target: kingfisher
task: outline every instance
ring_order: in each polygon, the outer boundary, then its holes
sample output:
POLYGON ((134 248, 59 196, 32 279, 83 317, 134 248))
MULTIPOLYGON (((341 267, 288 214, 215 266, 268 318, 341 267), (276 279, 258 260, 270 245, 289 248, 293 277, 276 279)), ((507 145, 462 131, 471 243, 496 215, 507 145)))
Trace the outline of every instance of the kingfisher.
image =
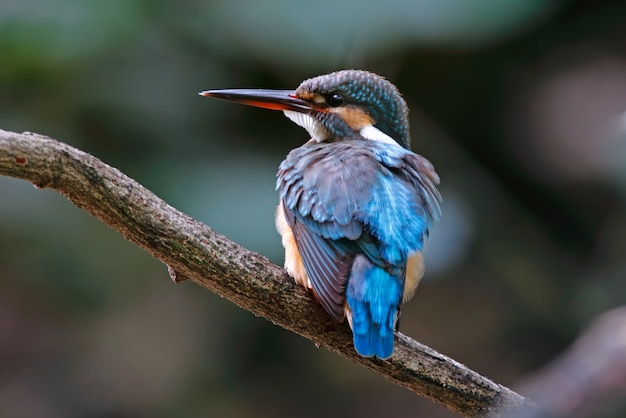
POLYGON ((407 104, 396 87, 382 76, 362 70, 343 70, 305 80, 294 90, 243 89, 204 90, 201 95, 284 112, 285 116, 308 131, 311 138, 303 145, 292 150, 278 168, 276 187, 281 198, 276 213, 276 226, 285 249, 285 269, 298 283, 308 289, 331 317, 340 322, 347 318, 353 334, 354 348, 360 356, 387 359, 392 355, 401 305, 412 298, 424 272, 423 251, 432 223, 439 219, 441 197, 437 189, 439 178, 430 161, 411 151, 407 104))

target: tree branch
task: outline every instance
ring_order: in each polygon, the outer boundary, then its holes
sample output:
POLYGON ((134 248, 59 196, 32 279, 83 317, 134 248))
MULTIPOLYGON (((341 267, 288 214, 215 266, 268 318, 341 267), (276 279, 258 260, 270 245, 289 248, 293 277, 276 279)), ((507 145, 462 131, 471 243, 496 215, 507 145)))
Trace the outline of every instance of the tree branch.
POLYGON ((0 130, 0 174, 27 180, 39 188, 52 188, 64 195, 76 205, 110 226, 166 264, 171 277, 176 281, 188 279, 228 299, 244 309, 311 340, 318 346, 334 351, 408 389, 467 417, 486 416, 506 416, 516 410, 533 407, 532 402, 507 388, 497 384, 451 359, 401 334, 397 333, 395 353, 388 361, 362 358, 353 349, 351 334, 347 325, 334 323, 304 289, 296 284, 284 271, 264 257, 243 248, 167 204, 135 181, 89 154, 47 137, 31 133, 20 134, 0 130))

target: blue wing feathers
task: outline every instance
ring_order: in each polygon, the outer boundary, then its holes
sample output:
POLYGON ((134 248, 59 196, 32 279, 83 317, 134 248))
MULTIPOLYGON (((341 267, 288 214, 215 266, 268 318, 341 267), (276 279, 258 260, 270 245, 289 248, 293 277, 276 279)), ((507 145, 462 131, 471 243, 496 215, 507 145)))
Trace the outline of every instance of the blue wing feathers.
POLYGON ((344 315, 344 299, 345 287, 353 256, 344 251, 340 246, 333 245, 332 241, 326 240, 301 224, 296 220, 292 228, 297 245, 310 280, 313 285, 315 294, 325 309, 338 321, 342 320, 344 315))
POLYGON ((285 211, 313 289, 325 309, 336 319, 343 319, 343 305, 346 301, 351 312, 355 348, 361 355, 387 358, 392 354, 395 322, 403 291, 405 272, 409 254, 422 250, 430 223, 439 218, 439 194, 436 188, 439 180, 432 166, 426 159, 399 146, 356 139, 331 143, 312 143, 293 150, 280 166, 277 183, 285 211))

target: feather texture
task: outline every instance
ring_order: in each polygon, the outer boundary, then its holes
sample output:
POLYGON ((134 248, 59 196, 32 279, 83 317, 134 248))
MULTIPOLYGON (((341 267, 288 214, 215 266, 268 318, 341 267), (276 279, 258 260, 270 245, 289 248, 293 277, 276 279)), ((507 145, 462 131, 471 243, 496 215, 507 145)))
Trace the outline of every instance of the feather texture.
MULTIPOLYGON (((431 222, 439 217, 439 194, 436 188, 438 178, 429 161, 397 145, 369 140, 357 136, 353 139, 330 143, 310 142, 292 151, 280 166, 277 183, 286 220, 295 241, 313 291, 324 308, 337 320, 342 320, 346 302, 353 329, 355 347, 362 356, 390 357, 393 347, 393 331, 405 288, 405 279, 409 257, 419 257, 431 222)), ((408 284, 406 295, 413 293, 418 281, 412 276, 412 283, 408 284)), ((421 265, 412 263, 412 273, 421 275, 421 265)))

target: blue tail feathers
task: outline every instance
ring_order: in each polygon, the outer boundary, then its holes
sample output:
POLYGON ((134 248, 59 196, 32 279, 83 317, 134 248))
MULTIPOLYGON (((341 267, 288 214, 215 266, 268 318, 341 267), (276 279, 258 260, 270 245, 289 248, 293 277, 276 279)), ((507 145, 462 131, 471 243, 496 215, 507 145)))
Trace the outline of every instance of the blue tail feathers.
POLYGON ((393 352, 394 342, 394 330, 398 306, 402 295, 402 279, 373 264, 365 256, 361 255, 355 259, 350 276, 346 293, 348 305, 351 311, 353 336, 355 349, 362 356, 369 357, 374 356, 384 359, 389 358, 393 352))

